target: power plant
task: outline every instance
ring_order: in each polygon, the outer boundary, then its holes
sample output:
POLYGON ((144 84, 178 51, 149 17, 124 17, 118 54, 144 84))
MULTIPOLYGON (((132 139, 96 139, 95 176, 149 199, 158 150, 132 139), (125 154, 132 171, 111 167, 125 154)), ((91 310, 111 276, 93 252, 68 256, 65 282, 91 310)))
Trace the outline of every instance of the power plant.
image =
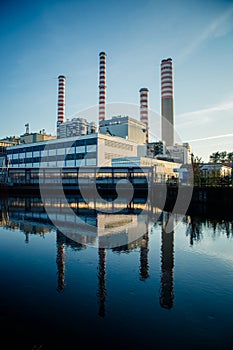
POLYGON ((45 131, 39 134, 28 132, 20 137, 21 143, 6 147, 6 162, 10 168, 29 168, 34 169, 42 167, 78 167, 82 166, 103 167, 122 167, 145 166, 157 168, 157 178, 165 180, 170 177, 178 177, 178 168, 183 164, 190 163, 190 148, 188 144, 174 145, 173 77, 172 58, 161 60, 161 78, 162 140, 158 142, 149 142, 149 104, 148 99, 149 89, 144 87, 139 90, 140 106, 140 121, 131 116, 117 115, 107 118, 106 111, 106 52, 100 52, 99 57, 99 103, 97 115, 98 125, 94 122, 81 117, 68 120, 65 115, 66 75, 58 75, 57 128, 57 136, 46 135, 45 131))
MULTIPOLYGON (((161 116, 162 142, 164 142, 165 146, 174 146, 174 122, 173 99, 173 75, 172 58, 161 60, 161 116)), ((74 118, 70 121, 65 119, 65 89, 66 77, 63 75, 58 75, 58 101, 57 124, 57 138, 60 138, 76 136, 97 132, 97 127, 94 121, 89 123, 85 118, 74 118)), ((105 123, 106 117, 106 58, 107 56, 105 52, 99 52, 99 96, 98 115, 99 131, 102 133, 107 133, 107 129, 102 126, 108 126, 108 131, 110 125, 116 124, 116 120, 105 123)), ((145 144, 149 144, 149 121, 148 114, 149 116, 148 101, 149 89, 144 87, 139 90, 140 98, 140 122, 144 124, 145 140, 145 144)), ((119 131, 116 131, 116 125, 114 134, 108 133, 111 135, 125 138, 125 136, 121 136, 121 129, 119 125, 119 131)), ((118 124, 122 124, 118 119, 118 124)), ((132 117, 129 118, 132 122, 132 117)))

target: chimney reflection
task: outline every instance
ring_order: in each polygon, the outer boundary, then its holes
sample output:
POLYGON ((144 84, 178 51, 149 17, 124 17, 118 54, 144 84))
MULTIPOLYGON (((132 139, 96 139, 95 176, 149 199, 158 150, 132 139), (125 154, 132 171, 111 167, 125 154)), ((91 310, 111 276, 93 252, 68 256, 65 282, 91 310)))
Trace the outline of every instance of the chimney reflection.
MULTIPOLYGON (((174 230, 168 233, 164 231, 170 215, 167 213, 163 213, 162 223, 161 242, 161 276, 160 299, 160 304, 162 308, 170 309, 173 307, 174 293, 174 230)), ((173 225, 174 228, 174 222, 173 225)))
POLYGON ((149 244, 149 239, 148 230, 145 235, 143 237, 140 248, 140 278, 142 281, 146 280, 149 276, 149 264, 148 260, 149 244))
POLYGON ((98 290, 97 295, 99 299, 99 310, 98 315, 102 317, 106 316, 105 315, 106 293, 107 294, 105 285, 106 281, 106 249, 104 248, 98 248, 99 261, 98 268, 98 278, 99 286, 98 290))
POLYGON ((65 286, 65 242, 63 234, 58 230, 57 231, 57 241, 56 239, 57 247, 57 254, 56 258, 57 270, 57 286, 56 290, 59 292, 61 292, 64 290, 65 286))

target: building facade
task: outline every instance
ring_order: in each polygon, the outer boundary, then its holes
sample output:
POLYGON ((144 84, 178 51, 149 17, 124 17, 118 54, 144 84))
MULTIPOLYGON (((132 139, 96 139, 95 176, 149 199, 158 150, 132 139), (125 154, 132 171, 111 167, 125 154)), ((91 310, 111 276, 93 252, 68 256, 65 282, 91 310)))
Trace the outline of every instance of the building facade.
POLYGON ((96 134, 85 135, 77 137, 72 137, 28 144, 22 144, 15 146, 7 147, 6 150, 8 164, 10 168, 19 168, 48 167, 69 167, 92 166, 107 166, 111 165, 111 159, 122 156, 123 153, 127 156, 137 156, 137 143, 121 138, 95 133, 96 134))
POLYGON ((165 143, 164 141, 159 141, 157 142, 152 142, 148 143, 147 148, 147 156, 152 158, 157 156, 158 155, 164 155, 166 154, 166 150, 165 143))
POLYGON ((178 162, 184 164, 191 164, 191 149, 189 144, 187 143, 183 143, 182 145, 178 144, 176 144, 173 146, 169 146, 166 148, 167 152, 167 155, 172 158, 175 162, 178 162))
POLYGON ((56 137, 51 135, 46 134, 44 130, 41 130, 38 134, 37 132, 31 133, 26 133, 22 135, 20 135, 20 143, 24 144, 33 143, 50 140, 55 139, 56 139, 56 137))
POLYGON ((122 158, 118 158, 112 159, 112 166, 115 167, 153 167, 155 179, 153 180, 156 182, 165 182, 168 180, 175 179, 173 180, 178 179, 179 175, 178 169, 181 167, 181 163, 177 163, 169 161, 162 160, 146 157, 120 157, 122 158))
POLYGON ((62 123, 58 124, 57 128, 59 137, 57 138, 62 138, 78 136, 96 133, 97 129, 95 122, 88 122, 87 119, 83 118, 73 118, 70 120, 68 120, 62 123))

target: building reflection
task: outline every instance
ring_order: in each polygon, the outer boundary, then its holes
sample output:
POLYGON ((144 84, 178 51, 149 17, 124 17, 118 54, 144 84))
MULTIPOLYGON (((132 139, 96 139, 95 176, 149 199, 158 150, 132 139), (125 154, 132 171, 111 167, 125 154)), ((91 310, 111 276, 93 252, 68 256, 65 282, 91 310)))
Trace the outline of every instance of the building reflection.
MULTIPOLYGON (((170 232, 166 232, 165 228, 168 221, 171 217, 169 214, 164 212, 162 215, 162 221, 161 244, 161 274, 160 297, 160 304, 162 308, 170 309, 173 307, 174 295, 174 229, 170 232)), ((174 221, 173 226, 174 228, 174 221)))
MULTIPOLYGON (((77 198, 75 204, 78 209, 79 216, 86 222, 96 225, 96 230, 84 231, 85 226, 76 226, 70 221, 70 217, 62 212, 59 207, 59 213, 54 212, 59 219, 60 226, 69 234, 64 234, 62 230, 56 229, 56 247, 57 283, 56 290, 60 293, 64 291, 66 287, 65 278, 66 266, 66 248, 71 247, 75 250, 87 249, 86 243, 93 243, 97 247, 98 255, 97 287, 98 311, 98 315, 103 318, 106 314, 106 308, 107 290, 106 286, 107 278, 106 270, 107 262, 107 250, 110 249, 116 253, 129 253, 133 251, 137 251, 139 258, 139 279, 144 282, 150 277, 149 254, 149 222, 148 215, 138 215, 139 211, 144 207, 139 203, 131 203, 127 209, 118 214, 105 214, 98 212, 96 202, 94 211, 89 211, 84 202, 77 204, 77 198)), ((31 234, 38 234, 44 237, 46 233, 55 229, 43 207, 42 203, 36 198, 29 199, 17 198, 12 198, 8 204, 7 208, 2 205, 1 216, 2 225, 12 228, 17 228, 24 232, 26 237, 26 242, 29 242, 29 238, 31 234)), ((174 295, 174 230, 169 233, 165 233, 165 227, 170 217, 168 213, 154 213, 159 215, 162 229, 161 236, 161 268, 160 291, 160 304, 162 308, 170 309, 173 307, 174 295)), ((58 203, 55 199, 53 203, 56 210, 58 203)))

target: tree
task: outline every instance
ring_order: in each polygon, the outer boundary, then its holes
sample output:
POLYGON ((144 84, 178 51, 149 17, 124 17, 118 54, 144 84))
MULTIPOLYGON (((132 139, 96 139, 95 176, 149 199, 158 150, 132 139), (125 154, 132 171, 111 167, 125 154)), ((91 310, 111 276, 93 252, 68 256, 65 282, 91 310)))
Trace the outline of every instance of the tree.
POLYGON ((231 152, 227 153, 227 157, 226 155, 227 161, 232 162, 233 162, 233 152, 231 152))
POLYGON ((219 153, 220 155, 220 162, 223 163, 226 161, 227 153, 226 151, 223 151, 219 153))
POLYGON ((213 152, 209 157, 210 162, 216 164, 216 163, 233 162, 233 152, 226 153, 228 152, 224 151, 221 151, 223 152, 216 151, 218 152, 213 152))
POLYGON ((194 183, 195 185, 199 184, 200 180, 201 172, 200 170, 202 165, 203 165, 203 161, 201 157, 196 156, 195 157, 193 153, 191 155, 191 162, 193 170, 194 183))
POLYGON ((215 164, 219 162, 220 162, 220 158, 221 158, 220 152, 216 152, 212 153, 209 157, 210 161, 211 162, 215 164))

